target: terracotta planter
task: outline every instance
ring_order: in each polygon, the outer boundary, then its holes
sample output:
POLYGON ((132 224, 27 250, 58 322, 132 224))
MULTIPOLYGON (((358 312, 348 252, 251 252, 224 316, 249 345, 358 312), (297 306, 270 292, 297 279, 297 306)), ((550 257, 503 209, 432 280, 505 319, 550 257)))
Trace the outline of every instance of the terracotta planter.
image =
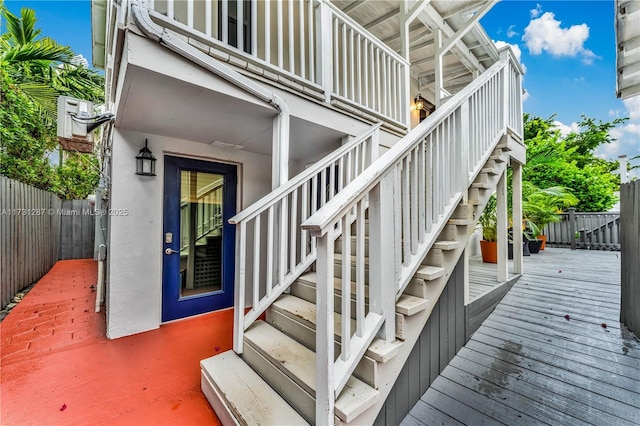
POLYGON ((537 238, 542 241, 541 245, 540 250, 544 250, 546 246, 547 236, 545 235, 539 235, 537 238))
POLYGON ((497 263, 497 242, 481 240, 480 245, 482 256, 483 262, 488 263, 497 263))

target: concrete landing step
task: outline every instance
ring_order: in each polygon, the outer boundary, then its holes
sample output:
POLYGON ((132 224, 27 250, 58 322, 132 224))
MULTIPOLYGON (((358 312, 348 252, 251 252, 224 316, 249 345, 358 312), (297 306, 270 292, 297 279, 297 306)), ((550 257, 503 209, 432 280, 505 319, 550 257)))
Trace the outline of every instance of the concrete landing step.
MULTIPOLYGON (((307 419, 315 418, 316 360, 315 353, 270 325, 262 321, 257 321, 245 331, 245 352, 244 356, 248 363, 263 377, 293 406, 307 419)), ((335 405, 336 416, 345 422, 351 421, 374 404, 378 397, 379 392, 352 376, 337 399, 335 405)))
POLYGON ((419 268, 416 272, 415 277, 423 279, 427 281, 431 281, 436 279, 445 275, 446 269, 443 267, 424 265, 419 268))
POLYGON ((223 424, 256 425, 274 425, 278 424, 297 425, 309 425, 306 421, 272 388, 250 367, 238 356, 233 351, 229 351, 201 361, 201 387, 205 395, 223 424))

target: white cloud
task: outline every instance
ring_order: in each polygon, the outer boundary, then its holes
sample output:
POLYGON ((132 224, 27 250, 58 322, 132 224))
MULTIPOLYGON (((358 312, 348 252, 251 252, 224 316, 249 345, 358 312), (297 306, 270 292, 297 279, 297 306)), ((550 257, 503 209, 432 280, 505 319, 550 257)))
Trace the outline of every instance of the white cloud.
POLYGON ((522 95, 522 98, 523 102, 527 100, 530 96, 530 93, 526 90, 525 89, 522 95))
POLYGON ((516 25, 510 25, 508 29, 506 34, 508 38, 511 38, 517 35, 521 35, 519 33, 514 30, 515 26, 516 25))
POLYGON ((536 4, 536 8, 529 11, 532 18, 537 18, 540 14, 542 11, 542 7, 540 4, 536 4))
POLYGON ((562 137, 564 137, 571 133, 579 133, 580 129, 577 123, 573 122, 569 125, 567 125, 557 120, 556 119, 553 123, 554 128, 559 130, 562 137))
POLYGON ((599 149, 599 153, 604 154, 605 158, 616 160, 619 155, 626 155, 630 158, 640 154, 640 95, 636 96, 623 101, 626 111, 614 110, 609 110, 609 116, 613 118, 624 116, 629 117, 629 121, 624 124, 609 131, 610 136, 615 140, 609 144, 603 146, 599 149))
POLYGON ((630 121, 634 122, 640 122, 640 94, 635 96, 627 99, 623 101, 628 113, 630 118, 630 121))
POLYGON ((551 12, 545 12, 541 17, 532 19, 526 28, 523 38, 529 50, 532 55, 539 55, 545 52, 555 57, 560 57, 564 56, 575 57, 580 55, 583 63, 590 64, 598 57, 595 53, 583 46, 589 35, 589 27, 585 24, 573 25, 568 28, 561 28, 561 22, 555 19, 555 15, 551 12))

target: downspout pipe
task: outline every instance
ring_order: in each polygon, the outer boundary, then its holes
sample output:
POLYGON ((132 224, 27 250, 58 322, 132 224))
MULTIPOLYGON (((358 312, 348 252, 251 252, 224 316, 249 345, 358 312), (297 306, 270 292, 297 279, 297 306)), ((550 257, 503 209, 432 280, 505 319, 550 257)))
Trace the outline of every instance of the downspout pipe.
POLYGON ((155 23, 151 18, 147 0, 131 1, 131 10, 135 23, 147 37, 158 42, 170 50, 195 63, 253 96, 271 105, 279 112, 274 122, 273 142, 272 185, 276 188, 288 180, 289 132, 290 115, 288 106, 284 99, 217 60, 204 53, 168 32, 165 28, 155 23))

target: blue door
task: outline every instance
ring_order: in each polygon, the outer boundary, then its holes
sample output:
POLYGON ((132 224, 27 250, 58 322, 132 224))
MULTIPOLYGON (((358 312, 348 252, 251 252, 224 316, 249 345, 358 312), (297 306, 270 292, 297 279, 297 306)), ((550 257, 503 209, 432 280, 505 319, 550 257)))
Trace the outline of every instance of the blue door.
POLYGON ((167 321, 230 307, 233 303, 235 227, 227 222, 236 212, 237 169, 235 165, 224 164, 169 156, 164 156, 164 193, 163 282, 162 320, 167 321))

